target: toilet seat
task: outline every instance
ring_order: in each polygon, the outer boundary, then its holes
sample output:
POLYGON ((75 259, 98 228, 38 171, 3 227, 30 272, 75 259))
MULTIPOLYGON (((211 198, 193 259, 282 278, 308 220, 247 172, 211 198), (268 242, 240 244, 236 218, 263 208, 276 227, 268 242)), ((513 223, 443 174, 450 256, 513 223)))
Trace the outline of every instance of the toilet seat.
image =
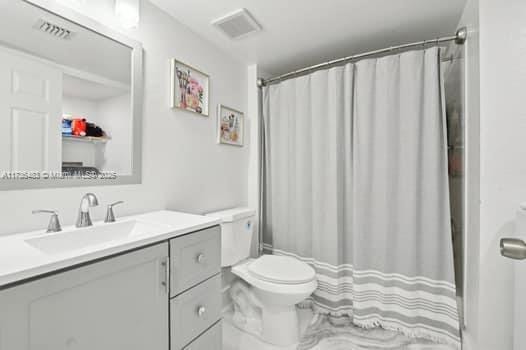
POLYGON ((247 267, 249 273, 254 277, 260 280, 272 283, 293 285, 304 284, 313 281, 316 277, 315 271, 307 264, 294 258, 286 256, 264 255, 253 261, 247 267))
POLYGON ((292 294, 309 292, 308 294, 312 293, 317 288, 317 281, 316 277, 305 283, 285 283, 281 282, 277 283, 262 279, 249 271, 249 267, 260 258, 256 259, 248 259, 232 267, 232 273, 243 279, 251 285, 257 288, 270 292, 282 294, 292 294))

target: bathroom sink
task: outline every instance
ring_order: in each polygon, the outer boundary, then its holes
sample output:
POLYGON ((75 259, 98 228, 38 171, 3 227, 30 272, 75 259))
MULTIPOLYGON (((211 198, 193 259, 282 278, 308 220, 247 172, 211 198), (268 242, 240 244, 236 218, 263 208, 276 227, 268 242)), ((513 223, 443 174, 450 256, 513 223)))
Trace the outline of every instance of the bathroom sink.
POLYGON ((51 234, 45 234, 41 236, 26 239, 25 242, 35 248, 47 254, 59 254, 100 245, 114 241, 125 240, 129 238, 157 233, 167 228, 162 225, 148 223, 136 220, 105 224, 77 229, 73 229, 51 234))

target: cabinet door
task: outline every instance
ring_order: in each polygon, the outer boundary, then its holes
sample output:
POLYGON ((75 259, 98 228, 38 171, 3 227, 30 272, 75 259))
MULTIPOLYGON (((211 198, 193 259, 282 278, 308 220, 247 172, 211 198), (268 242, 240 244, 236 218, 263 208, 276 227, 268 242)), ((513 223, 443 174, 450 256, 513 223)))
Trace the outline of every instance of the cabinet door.
POLYGON ((57 68, 26 55, 16 53, 16 51, 0 47, 0 113, 3 133, 0 139, 0 170, 7 171, 60 171, 61 167, 62 139, 61 133, 62 103, 62 72, 57 68))
POLYGON ((99 262, 8 289, 0 292, 0 350, 60 350, 64 349, 89 350, 145 350, 168 350, 169 333, 167 276, 165 268, 168 255, 168 243, 158 245, 99 262))

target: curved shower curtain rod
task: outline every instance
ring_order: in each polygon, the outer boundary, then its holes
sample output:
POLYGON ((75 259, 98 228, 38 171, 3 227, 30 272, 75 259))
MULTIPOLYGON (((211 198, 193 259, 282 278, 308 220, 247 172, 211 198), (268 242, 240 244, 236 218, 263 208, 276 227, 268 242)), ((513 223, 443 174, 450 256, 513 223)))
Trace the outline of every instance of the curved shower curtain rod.
POLYGON ((437 45, 441 43, 453 41, 457 44, 460 45, 464 44, 467 38, 467 27, 462 27, 457 30, 455 36, 450 36, 410 43, 377 50, 367 52, 325 62, 291 72, 268 79, 258 78, 257 85, 260 88, 294 77, 313 71, 318 70, 368 57, 388 53, 392 51, 431 44, 437 45))

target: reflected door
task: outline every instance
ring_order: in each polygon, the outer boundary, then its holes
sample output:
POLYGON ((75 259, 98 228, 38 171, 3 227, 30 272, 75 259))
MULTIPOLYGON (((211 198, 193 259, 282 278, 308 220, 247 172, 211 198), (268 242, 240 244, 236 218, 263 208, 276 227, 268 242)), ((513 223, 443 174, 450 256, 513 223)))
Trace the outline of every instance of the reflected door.
POLYGON ((1 48, 0 53, 0 109, 2 117, 2 126, 3 134, 0 140, 0 171, 61 171, 61 136, 62 72, 58 69, 32 58, 1 48))

